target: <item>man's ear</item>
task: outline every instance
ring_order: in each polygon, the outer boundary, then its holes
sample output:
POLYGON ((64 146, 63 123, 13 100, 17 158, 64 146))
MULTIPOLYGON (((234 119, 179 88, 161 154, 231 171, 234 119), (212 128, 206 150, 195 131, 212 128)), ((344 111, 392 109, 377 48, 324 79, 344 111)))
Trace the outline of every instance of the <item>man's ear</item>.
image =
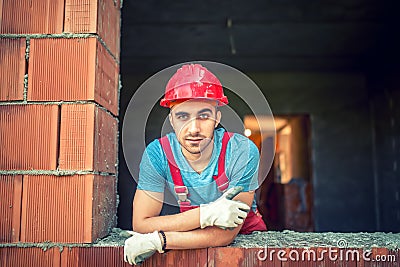
POLYGON ((168 116, 169 117, 169 121, 171 126, 175 131, 174 127, 173 122, 172 120, 173 120, 171 112, 170 112, 168 116))
POLYGON ((217 110, 216 119, 215 127, 216 129, 219 124, 221 120, 221 117, 222 115, 220 110, 217 110))

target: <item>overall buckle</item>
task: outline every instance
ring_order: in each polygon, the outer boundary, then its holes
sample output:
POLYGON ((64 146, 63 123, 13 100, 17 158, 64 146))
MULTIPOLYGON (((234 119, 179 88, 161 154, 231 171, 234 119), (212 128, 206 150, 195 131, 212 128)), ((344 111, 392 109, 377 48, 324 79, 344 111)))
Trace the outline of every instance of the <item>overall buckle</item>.
POLYGON ((175 192, 178 197, 178 202, 179 204, 185 202, 189 202, 190 205, 190 202, 187 197, 188 195, 188 188, 185 186, 175 186, 174 189, 175 192))

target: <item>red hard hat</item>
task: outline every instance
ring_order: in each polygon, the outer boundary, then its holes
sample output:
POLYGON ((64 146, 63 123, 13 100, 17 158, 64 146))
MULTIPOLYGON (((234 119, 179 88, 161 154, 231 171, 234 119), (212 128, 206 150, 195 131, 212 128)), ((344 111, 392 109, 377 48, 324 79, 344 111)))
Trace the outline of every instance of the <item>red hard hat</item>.
POLYGON ((228 104, 228 98, 224 95, 221 83, 216 76, 200 64, 191 64, 189 65, 183 65, 171 78, 167 84, 164 98, 160 101, 160 105, 166 107, 170 107, 171 102, 178 100, 203 99, 208 99, 217 100, 218 106, 222 106, 228 104))

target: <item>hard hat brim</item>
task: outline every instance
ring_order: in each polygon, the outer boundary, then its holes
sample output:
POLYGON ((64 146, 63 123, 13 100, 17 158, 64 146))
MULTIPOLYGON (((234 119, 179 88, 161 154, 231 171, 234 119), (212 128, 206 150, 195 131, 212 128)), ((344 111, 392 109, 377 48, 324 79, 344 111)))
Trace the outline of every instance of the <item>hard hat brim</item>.
POLYGON ((160 102, 160 104, 161 106, 169 108, 175 104, 181 103, 190 100, 206 100, 217 101, 217 106, 224 106, 228 104, 229 103, 227 98, 228 97, 224 96, 223 97, 219 99, 203 97, 187 98, 179 98, 171 100, 163 98, 160 102))

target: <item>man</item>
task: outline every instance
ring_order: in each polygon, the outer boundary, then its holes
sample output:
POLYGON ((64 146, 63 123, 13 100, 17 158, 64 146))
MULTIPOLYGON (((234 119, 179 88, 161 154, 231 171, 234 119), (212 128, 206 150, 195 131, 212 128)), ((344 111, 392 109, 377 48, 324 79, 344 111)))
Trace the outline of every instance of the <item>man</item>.
POLYGON ((136 264, 140 263, 157 251, 161 253, 168 249, 187 249, 229 245, 239 233, 267 230, 257 210, 254 191, 258 186, 258 167, 259 155, 257 147, 247 138, 239 134, 228 133, 222 128, 218 128, 222 116, 218 107, 228 104, 228 98, 224 95, 222 86, 218 78, 204 67, 198 64, 182 65, 167 83, 165 97, 159 102, 162 106, 170 108, 169 120, 174 132, 149 144, 144 152, 140 166, 138 186, 133 203, 133 236, 126 240, 124 251, 125 261, 136 264), (163 203, 165 190, 170 190, 175 196, 182 212, 172 215, 160 216, 163 203))

